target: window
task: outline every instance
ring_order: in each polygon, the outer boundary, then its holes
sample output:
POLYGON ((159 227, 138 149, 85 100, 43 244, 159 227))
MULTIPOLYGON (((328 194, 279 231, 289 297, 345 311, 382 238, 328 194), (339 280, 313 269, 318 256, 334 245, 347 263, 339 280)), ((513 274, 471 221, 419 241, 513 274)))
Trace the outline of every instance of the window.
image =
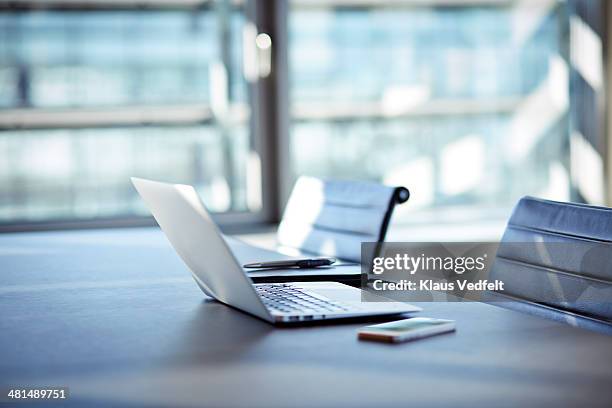
POLYGON ((240 2, 219 1, 155 2, 138 1, 59 2, 16 2, 0 8, 0 223, 133 217, 148 214, 129 182, 130 175, 194 184, 211 210, 215 212, 257 212, 261 210, 261 188, 250 180, 246 173, 258 171, 251 157, 252 141, 249 126, 248 88, 242 72, 242 33, 246 15, 240 2))
POLYGON ((485 219, 506 220, 510 209, 522 195, 603 203, 606 163, 603 50, 602 1, 531 0, 527 1, 487 0, 130 0, 100 1, 26 0, 0 3, 0 226, 52 221, 138 220, 149 214, 129 182, 129 175, 194 184, 220 223, 277 220, 292 183, 298 175, 360 179, 407 186, 413 195, 395 214, 395 222, 435 222, 485 219))
POLYGON ((538 0, 525 2, 493 1, 318 1, 296 0, 291 2, 289 21, 289 53, 291 116, 290 147, 294 174, 358 178, 408 186, 412 193, 410 203, 400 208, 399 219, 414 220, 414 212, 443 214, 448 210, 468 209, 468 217, 477 218, 491 214, 506 218, 507 212, 522 195, 530 194, 557 199, 568 199, 570 190, 568 159, 568 106, 567 21, 564 2, 538 0))

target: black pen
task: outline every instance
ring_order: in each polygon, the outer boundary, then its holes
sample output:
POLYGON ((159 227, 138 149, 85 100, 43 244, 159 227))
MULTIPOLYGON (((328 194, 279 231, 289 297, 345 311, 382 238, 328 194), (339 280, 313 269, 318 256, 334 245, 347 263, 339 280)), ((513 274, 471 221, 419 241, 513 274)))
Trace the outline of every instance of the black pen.
POLYGON ((286 260, 279 261, 261 262, 249 263, 242 266, 245 268, 314 268, 324 266, 329 266, 336 262, 336 259, 332 258, 317 258, 313 259, 308 259, 286 260))

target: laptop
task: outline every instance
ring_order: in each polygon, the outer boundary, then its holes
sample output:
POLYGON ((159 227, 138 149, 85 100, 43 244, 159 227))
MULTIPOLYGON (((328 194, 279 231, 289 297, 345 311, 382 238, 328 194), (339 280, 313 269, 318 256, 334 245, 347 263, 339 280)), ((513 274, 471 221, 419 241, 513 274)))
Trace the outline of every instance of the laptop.
POLYGON ((419 307, 394 301, 368 293, 363 294, 381 302, 362 302, 362 290, 334 282, 310 282, 254 284, 240 265, 212 219, 194 188, 188 185, 170 184, 132 177, 132 182, 175 250, 189 268, 196 283, 205 294, 218 301, 274 324, 371 316, 393 315, 420 311, 419 307))

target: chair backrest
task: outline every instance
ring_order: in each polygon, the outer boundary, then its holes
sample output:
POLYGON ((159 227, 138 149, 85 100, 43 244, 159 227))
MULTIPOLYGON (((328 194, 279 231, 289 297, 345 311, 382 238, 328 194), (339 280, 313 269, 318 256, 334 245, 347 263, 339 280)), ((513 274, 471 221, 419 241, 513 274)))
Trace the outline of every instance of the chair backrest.
POLYGON ((310 254, 335 257, 346 260, 359 262, 361 252, 361 242, 380 242, 384 240, 393 209, 395 204, 406 202, 409 197, 409 191, 403 187, 390 187, 375 183, 337 180, 324 180, 303 176, 298 179, 291 194, 278 230, 277 238, 280 249, 290 250, 294 253, 310 254))
POLYGON ((503 296, 512 298, 511 307, 575 325, 612 333, 612 208, 598 207, 581 204, 556 202, 529 197, 523 197, 515 208, 503 236, 491 274, 491 279, 501 279, 504 283, 503 296))

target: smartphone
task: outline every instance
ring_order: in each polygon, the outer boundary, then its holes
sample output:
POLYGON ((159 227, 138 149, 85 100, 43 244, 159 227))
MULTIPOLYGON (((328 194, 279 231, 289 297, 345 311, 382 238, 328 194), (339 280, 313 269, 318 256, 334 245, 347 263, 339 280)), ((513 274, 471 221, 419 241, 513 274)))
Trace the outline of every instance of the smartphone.
POLYGON ((449 320, 421 317, 417 317, 408 319, 368 326, 361 328, 358 332, 358 338, 361 340, 366 340, 396 343, 414 340, 439 334, 455 331, 455 321, 449 320))

